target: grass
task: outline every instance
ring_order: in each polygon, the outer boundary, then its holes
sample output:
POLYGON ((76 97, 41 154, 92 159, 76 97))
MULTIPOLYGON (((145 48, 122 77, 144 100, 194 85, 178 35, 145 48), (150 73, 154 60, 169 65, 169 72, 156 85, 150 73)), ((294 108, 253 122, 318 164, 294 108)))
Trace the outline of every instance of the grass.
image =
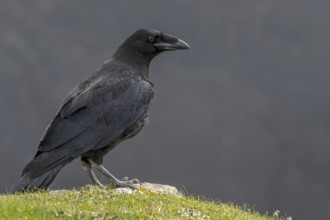
POLYGON ((177 198, 166 195, 158 195, 141 189, 139 193, 129 195, 125 194, 115 194, 109 189, 104 189, 96 187, 88 187, 77 190, 55 192, 41 192, 11 195, 0 195, 0 219, 205 219, 228 220, 266 220, 283 219, 266 215, 262 215, 247 208, 240 207, 232 204, 228 204, 192 197, 177 198))

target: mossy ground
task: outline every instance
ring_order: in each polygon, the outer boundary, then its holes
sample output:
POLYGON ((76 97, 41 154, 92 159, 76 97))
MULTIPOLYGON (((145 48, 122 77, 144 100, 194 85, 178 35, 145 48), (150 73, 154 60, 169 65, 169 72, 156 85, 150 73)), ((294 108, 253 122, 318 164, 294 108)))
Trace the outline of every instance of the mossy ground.
POLYGON ((267 215, 262 215, 247 208, 243 208, 235 205, 201 199, 196 197, 189 197, 177 198, 165 195, 159 195, 142 190, 138 193, 129 195, 123 194, 115 194, 109 189, 104 189, 96 187, 90 187, 77 190, 72 190, 56 192, 41 192, 12 195, 0 195, 0 219, 205 219, 228 220, 272 220, 275 218, 267 215))

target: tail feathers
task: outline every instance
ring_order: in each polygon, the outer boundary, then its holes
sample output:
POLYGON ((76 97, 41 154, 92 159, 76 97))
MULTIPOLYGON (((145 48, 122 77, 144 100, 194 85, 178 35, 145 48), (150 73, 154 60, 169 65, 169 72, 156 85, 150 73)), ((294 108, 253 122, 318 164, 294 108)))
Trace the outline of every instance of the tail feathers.
POLYGON ((43 152, 32 160, 24 169, 22 175, 16 183, 11 187, 10 192, 13 193, 29 191, 29 192, 48 188, 53 181, 60 170, 60 169, 73 160, 73 158, 67 156, 61 157, 58 153, 54 152, 43 152))
POLYGON ((60 165, 55 168, 37 177, 33 178, 32 179, 30 173, 23 174, 15 184, 11 187, 10 191, 11 193, 15 193, 29 191, 35 191, 39 189, 46 189, 52 182, 62 167, 61 165, 60 165))

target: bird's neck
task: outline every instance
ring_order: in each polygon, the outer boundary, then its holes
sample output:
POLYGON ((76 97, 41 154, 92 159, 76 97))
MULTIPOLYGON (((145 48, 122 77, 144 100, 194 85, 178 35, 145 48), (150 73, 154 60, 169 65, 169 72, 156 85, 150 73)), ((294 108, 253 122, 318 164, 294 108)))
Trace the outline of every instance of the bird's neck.
POLYGON ((129 48, 120 48, 114 53, 113 58, 116 60, 132 67, 138 70, 141 75, 145 78, 147 79, 149 75, 149 66, 151 59, 150 59, 146 57, 138 51, 137 51, 133 49, 130 50, 129 48))

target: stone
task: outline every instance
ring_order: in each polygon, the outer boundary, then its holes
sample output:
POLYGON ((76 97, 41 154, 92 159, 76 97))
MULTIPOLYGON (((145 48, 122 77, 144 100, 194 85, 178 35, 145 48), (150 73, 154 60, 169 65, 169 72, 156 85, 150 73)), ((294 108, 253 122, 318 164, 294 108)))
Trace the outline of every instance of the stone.
POLYGON ((175 188, 175 187, 169 185, 165 185, 152 183, 143 182, 145 183, 135 184, 134 183, 134 187, 136 187, 136 189, 134 189, 127 187, 116 188, 112 190, 115 193, 121 194, 119 193, 128 194, 136 193, 147 194, 153 194, 168 195, 180 198, 184 195, 175 188))

